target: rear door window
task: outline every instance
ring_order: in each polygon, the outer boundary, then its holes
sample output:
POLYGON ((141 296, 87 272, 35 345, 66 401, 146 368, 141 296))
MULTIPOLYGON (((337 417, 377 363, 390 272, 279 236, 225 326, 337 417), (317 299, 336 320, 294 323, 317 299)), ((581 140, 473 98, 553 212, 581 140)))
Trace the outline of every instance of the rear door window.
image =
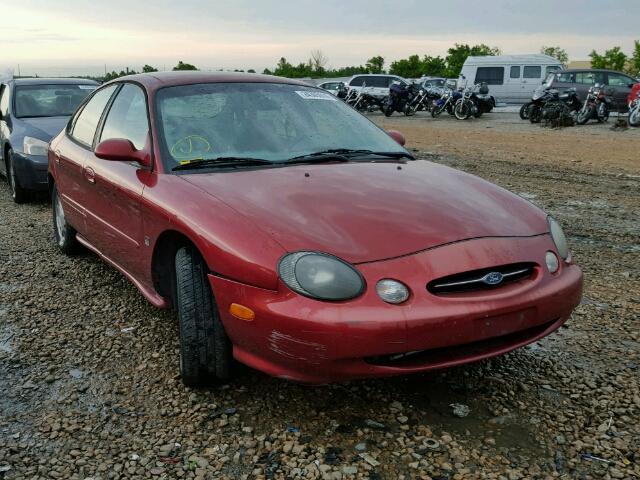
POLYGON ((629 84, 635 83, 633 79, 624 75, 617 73, 608 73, 608 86, 619 86, 628 87, 629 84))
POLYGON ((502 85, 504 82, 504 67, 478 67, 476 72, 475 83, 480 83, 484 82, 490 85, 502 85))
POLYGON ((520 77, 520 66, 511 66, 510 71, 510 78, 513 79, 519 79, 520 77))
POLYGON ((540 66, 525 66, 523 70, 523 78, 530 79, 540 79, 542 76, 542 67, 540 66))
POLYGON ((70 132, 71 137, 83 144, 90 147, 92 146, 98 124, 105 108, 111 97, 118 85, 111 85, 96 92, 75 119, 74 123, 70 132))
POLYGON ((350 82, 350 86, 359 87, 360 87, 363 85, 365 78, 364 76, 358 76, 360 77, 356 77, 350 82))

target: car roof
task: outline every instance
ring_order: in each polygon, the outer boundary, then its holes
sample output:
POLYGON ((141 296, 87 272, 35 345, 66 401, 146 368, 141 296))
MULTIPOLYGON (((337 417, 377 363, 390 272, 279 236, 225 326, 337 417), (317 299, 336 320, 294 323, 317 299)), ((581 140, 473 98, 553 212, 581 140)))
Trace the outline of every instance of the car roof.
POLYGON ((562 63, 553 57, 543 54, 524 54, 522 55, 475 56, 469 56, 465 61, 465 65, 492 64, 502 63, 507 64, 513 63, 516 64, 528 63, 535 64, 542 64, 559 65, 562 63))
POLYGON ((384 77, 392 77, 403 78, 398 75, 392 74, 374 74, 364 73, 362 74, 354 74, 352 78, 360 76, 365 76, 384 77))
POLYGON ((93 80, 80 78, 14 78, 13 81, 16 85, 85 85, 99 85, 99 83, 93 80))
POLYGON ((572 69, 566 69, 555 73, 566 73, 589 72, 598 72, 617 73, 622 74, 626 76, 632 77, 632 76, 623 72, 618 71, 609 69, 600 69, 580 68, 576 68, 572 69))
POLYGON ((261 74, 232 72, 213 72, 191 71, 170 71, 166 72, 155 72, 130 75, 113 80, 113 82, 124 81, 131 81, 136 82, 144 86, 148 89, 153 90, 169 86, 189 85, 207 83, 268 83, 289 84, 309 87, 313 86, 301 81, 287 78, 261 74))

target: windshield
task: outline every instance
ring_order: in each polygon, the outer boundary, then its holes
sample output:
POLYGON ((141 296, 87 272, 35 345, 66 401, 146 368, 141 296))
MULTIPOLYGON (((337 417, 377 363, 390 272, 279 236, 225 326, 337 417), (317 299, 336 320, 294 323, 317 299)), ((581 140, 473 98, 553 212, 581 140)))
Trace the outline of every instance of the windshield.
POLYGON ((407 152, 370 121, 331 94, 315 88, 295 85, 260 83, 211 83, 163 88, 158 91, 156 102, 166 170, 171 170, 178 165, 193 160, 204 160, 224 157, 265 159, 271 162, 283 162, 291 158, 334 149, 368 150, 386 152, 407 152))
POLYGON ((16 117, 41 117, 70 116, 89 93, 95 89, 96 85, 81 85, 66 84, 62 85, 22 85, 16 86, 15 93, 15 113, 16 117))

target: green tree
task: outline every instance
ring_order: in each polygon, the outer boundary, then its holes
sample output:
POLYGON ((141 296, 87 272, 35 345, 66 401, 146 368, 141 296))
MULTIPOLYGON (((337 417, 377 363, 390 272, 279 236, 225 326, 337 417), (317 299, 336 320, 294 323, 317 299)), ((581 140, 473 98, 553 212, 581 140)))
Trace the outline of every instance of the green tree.
POLYGON ((422 76, 425 66, 418 54, 412 55, 406 59, 402 59, 391 63, 389 73, 407 78, 418 78, 422 76))
POLYGON ((638 76, 640 76, 640 41, 636 40, 634 43, 634 51, 631 57, 630 63, 631 69, 631 74, 638 76))
POLYGON ((366 64, 366 67, 369 73, 376 74, 380 74, 384 73, 384 69, 385 59, 381 56, 376 56, 369 59, 366 64))
POLYGON ((567 65, 569 59, 568 54, 565 50, 558 46, 542 46, 540 52, 543 54, 548 55, 560 61, 563 65, 567 65))
POLYGON ((446 57, 447 67, 447 76, 453 78, 457 78, 460 74, 464 63, 469 56, 478 56, 501 55, 501 50, 497 47, 489 47, 488 45, 482 44, 471 46, 467 44, 457 44, 448 50, 448 56, 446 57))
POLYGON ((179 61, 177 65, 172 69, 173 71, 194 70, 199 70, 194 65, 187 63, 182 62, 184 61, 179 61))
POLYGON ((423 75, 440 77, 446 75, 447 71, 447 65, 445 59, 439 56, 433 57, 425 55, 423 62, 424 68, 422 72, 423 75))
POLYGON ((158 69, 154 67, 147 64, 145 64, 142 69, 142 72, 145 73, 158 72, 158 69))
POLYGON ((598 54, 594 49, 589 55, 591 58, 591 64, 592 68, 601 68, 621 71, 625 69, 627 58, 626 54, 622 52, 620 47, 617 46, 605 51, 603 55, 598 54))
POLYGON ((253 69, 249 69, 248 68, 247 73, 255 73, 257 72, 253 69))

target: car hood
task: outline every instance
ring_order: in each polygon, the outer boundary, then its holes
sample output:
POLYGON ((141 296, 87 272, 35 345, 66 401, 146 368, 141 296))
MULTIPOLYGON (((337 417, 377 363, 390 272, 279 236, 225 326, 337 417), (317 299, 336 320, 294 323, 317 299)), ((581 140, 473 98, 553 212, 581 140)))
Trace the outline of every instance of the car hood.
POLYGON ((465 239, 484 237, 531 236, 548 232, 546 215, 527 201, 477 177, 423 160, 402 163, 355 163, 300 165, 279 168, 227 171, 182 175, 183 179, 222 201, 254 225, 269 234, 287 251, 310 250, 330 253, 352 263, 361 263, 397 257, 465 239))
POLYGON ((26 118, 18 119, 23 122, 25 127, 24 131, 25 135, 32 136, 41 140, 48 142, 55 136, 63 130, 67 123, 69 118, 68 116, 58 116, 54 117, 48 117, 26 118))

